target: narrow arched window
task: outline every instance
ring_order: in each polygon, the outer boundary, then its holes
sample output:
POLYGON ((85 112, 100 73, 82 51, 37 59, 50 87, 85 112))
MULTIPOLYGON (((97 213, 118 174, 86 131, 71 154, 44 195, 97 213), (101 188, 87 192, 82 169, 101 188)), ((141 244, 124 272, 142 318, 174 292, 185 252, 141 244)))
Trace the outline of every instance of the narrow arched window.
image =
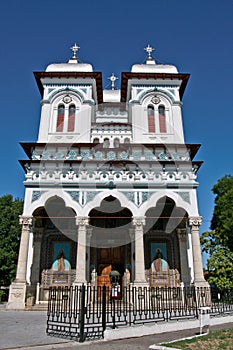
POLYGON ((95 144, 99 144, 99 138, 94 138, 93 143, 95 144))
POLYGON ((148 121, 148 132, 151 133, 155 133, 155 124, 154 111, 154 107, 151 105, 149 105, 147 109, 148 121))
POLYGON ((57 121, 56 130, 58 132, 62 132, 63 130, 64 122, 64 118, 65 108, 63 104, 60 104, 58 107, 57 117, 57 121))
POLYGON ((125 144, 129 144, 130 143, 130 139, 129 138, 125 138, 124 141, 125 144))
POLYGON ((166 122, 165 107, 162 105, 158 107, 159 117, 159 123, 160 131, 161 133, 165 133, 167 132, 166 127, 166 122))
POLYGON ((115 138, 114 141, 114 146, 115 148, 119 148, 120 144, 120 142, 119 138, 115 138))
POLYGON ((110 142, 108 138, 106 138, 104 139, 103 148, 109 148, 110 144, 110 142))
POLYGON ((68 122, 68 127, 67 131, 69 132, 73 132, 74 131, 75 119, 75 113, 76 109, 75 108, 75 104, 74 106, 73 104, 69 106, 68 122))

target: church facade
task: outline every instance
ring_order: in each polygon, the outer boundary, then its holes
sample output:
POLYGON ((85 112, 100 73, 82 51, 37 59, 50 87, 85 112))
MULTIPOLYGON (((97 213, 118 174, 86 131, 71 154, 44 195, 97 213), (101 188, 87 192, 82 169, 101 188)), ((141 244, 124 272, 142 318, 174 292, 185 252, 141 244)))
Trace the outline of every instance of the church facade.
POLYGON ((80 63, 77 57, 79 47, 75 44, 72 48, 73 56, 67 63, 50 64, 44 72, 34 72, 41 95, 41 117, 37 142, 21 143, 28 159, 20 161, 25 171, 25 193, 24 210, 20 219, 22 231, 16 278, 10 287, 8 308, 24 309, 27 293, 32 293, 37 303, 46 303, 50 286, 66 286, 88 284, 96 286, 110 285, 112 275, 116 275, 121 288, 131 285, 148 287, 206 286, 203 274, 199 235, 200 220, 196 190, 198 186, 197 171, 203 162, 194 160, 200 144, 185 144, 182 120, 182 99, 190 74, 179 73, 176 66, 157 64, 152 55, 153 49, 148 45, 145 49, 148 56, 144 64, 134 64, 129 72, 123 72, 121 78, 121 89, 115 89, 116 78, 113 74, 110 78, 112 85, 110 90, 102 90, 102 73, 93 71, 92 64, 80 63))

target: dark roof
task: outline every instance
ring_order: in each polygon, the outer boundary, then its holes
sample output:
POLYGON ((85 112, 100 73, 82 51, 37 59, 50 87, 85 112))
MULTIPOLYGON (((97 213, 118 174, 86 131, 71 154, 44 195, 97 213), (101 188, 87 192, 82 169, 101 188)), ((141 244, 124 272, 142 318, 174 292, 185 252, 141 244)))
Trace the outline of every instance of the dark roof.
POLYGON ((181 86, 179 91, 180 95, 180 99, 182 99, 183 94, 187 84, 190 74, 185 73, 185 74, 177 73, 179 74, 173 73, 140 73, 122 72, 121 81, 121 102, 126 102, 128 81, 130 79, 146 79, 146 80, 150 79, 175 80, 182 80, 181 86))
POLYGON ((45 78, 81 78, 85 79, 86 78, 90 78, 95 79, 97 92, 98 104, 103 103, 103 99, 102 80, 102 73, 100 72, 34 72, 34 75, 42 97, 43 95, 43 86, 40 79, 45 78))

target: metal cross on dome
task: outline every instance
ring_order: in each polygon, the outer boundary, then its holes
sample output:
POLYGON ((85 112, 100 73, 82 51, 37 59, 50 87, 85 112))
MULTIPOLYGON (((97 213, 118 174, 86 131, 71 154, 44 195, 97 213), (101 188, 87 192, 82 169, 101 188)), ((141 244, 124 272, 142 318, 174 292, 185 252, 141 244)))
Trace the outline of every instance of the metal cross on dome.
POLYGON ((143 49, 148 53, 148 58, 146 59, 151 60, 153 59, 151 55, 152 53, 155 49, 153 48, 148 44, 146 48, 143 49))
POLYGON ((107 78, 111 81, 111 84, 112 90, 115 90, 115 81, 118 80, 118 77, 115 76, 113 72, 111 76, 112 77, 107 78))
POLYGON ((73 52, 73 54, 72 59, 77 59, 77 52, 80 48, 76 43, 70 48, 73 52))

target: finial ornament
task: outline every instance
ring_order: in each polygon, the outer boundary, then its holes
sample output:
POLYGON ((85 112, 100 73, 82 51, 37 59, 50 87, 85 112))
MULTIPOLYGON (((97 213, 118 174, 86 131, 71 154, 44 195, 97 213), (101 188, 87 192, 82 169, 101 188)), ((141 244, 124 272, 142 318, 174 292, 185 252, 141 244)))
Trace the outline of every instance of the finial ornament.
POLYGON ((112 77, 107 78, 111 81, 111 86, 112 90, 115 90, 115 81, 118 80, 118 77, 115 76, 113 72, 111 76, 112 77))
POLYGON ((156 49, 153 48, 148 44, 146 48, 143 49, 148 53, 147 61, 148 60, 153 60, 152 55, 151 56, 152 52, 156 49))
POLYGON ((73 54, 72 59, 77 59, 77 52, 80 48, 76 43, 70 48, 73 52, 73 54))

